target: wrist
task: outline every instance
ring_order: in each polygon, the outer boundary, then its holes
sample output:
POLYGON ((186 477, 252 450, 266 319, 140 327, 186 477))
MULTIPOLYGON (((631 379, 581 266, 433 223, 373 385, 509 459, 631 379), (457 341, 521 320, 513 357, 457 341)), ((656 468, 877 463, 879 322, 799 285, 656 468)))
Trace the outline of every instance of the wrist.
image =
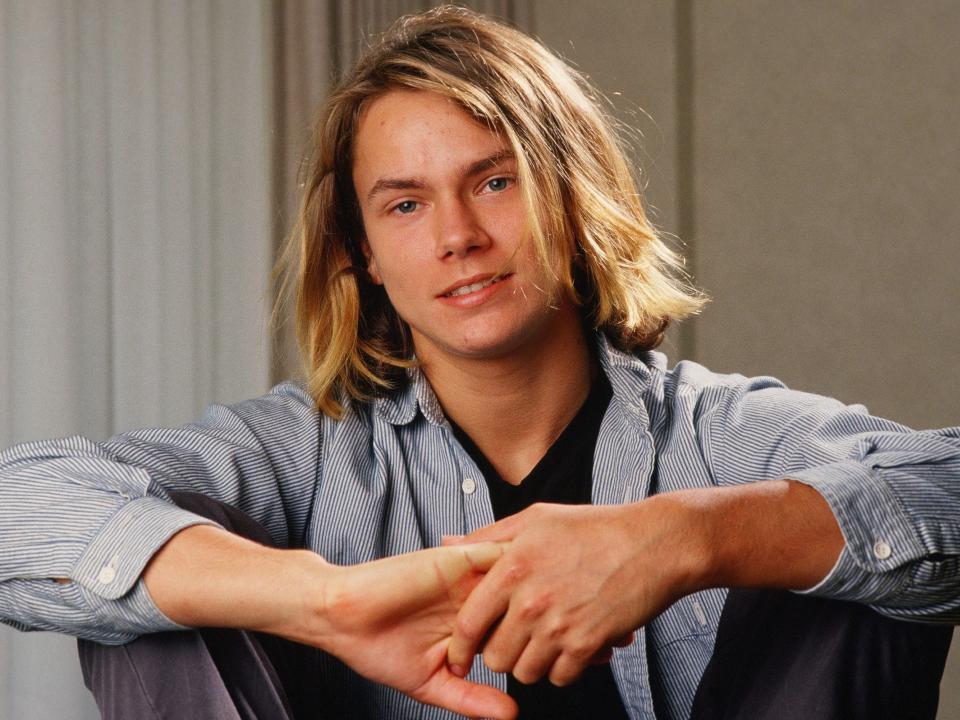
POLYGON ((281 557, 285 567, 280 577, 281 582, 274 590, 275 603, 269 616, 264 616, 265 624, 253 629, 319 648, 327 652, 331 651, 332 623, 331 608, 338 593, 337 589, 347 568, 342 568, 326 562, 320 555, 308 550, 283 550, 281 557))
POLYGON ((701 490, 683 490, 654 496, 643 502, 650 503, 649 510, 665 520, 670 530, 668 567, 670 573, 669 582, 673 596, 677 598, 719 584, 718 572, 723 557, 717 541, 715 509, 708 496, 704 496, 701 490))
MULTIPOLYGON (((701 505, 694 491, 678 491, 654 495, 639 502, 617 507, 616 511, 624 521, 621 525, 626 531, 610 539, 610 545, 621 549, 625 553, 623 565, 630 568, 624 586, 635 589, 644 599, 635 604, 639 607, 645 607, 649 588, 656 588, 658 612, 681 597, 710 586, 715 559, 709 529, 704 523, 701 505)), ((638 627, 649 619, 641 616, 638 627)))

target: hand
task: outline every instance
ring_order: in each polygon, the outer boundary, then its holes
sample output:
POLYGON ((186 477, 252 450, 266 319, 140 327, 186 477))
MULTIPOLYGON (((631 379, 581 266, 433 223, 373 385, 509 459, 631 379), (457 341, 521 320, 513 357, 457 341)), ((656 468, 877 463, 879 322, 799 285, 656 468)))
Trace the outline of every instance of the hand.
POLYGON ((496 688, 471 682, 451 673, 446 663, 447 649, 457 611, 480 579, 503 554, 505 546, 496 542, 445 548, 436 548, 349 567, 336 567, 327 581, 322 637, 312 641, 337 656, 365 677, 389 685, 422 702, 440 706, 465 715, 510 719, 516 716, 517 708, 514 700, 496 688))
POLYGON ((465 674, 481 645, 485 664, 494 671, 512 673, 520 682, 531 683, 548 674, 554 685, 569 685, 592 661, 609 659, 611 646, 630 644, 632 633, 688 591, 691 577, 682 559, 696 555, 681 551, 690 536, 682 533, 681 515, 671 511, 673 505, 655 498, 627 506, 576 506, 539 504, 465 537, 464 542, 510 541, 510 548, 466 600, 457 617, 456 629, 448 649, 448 663, 455 674, 465 674))
POLYGON ((197 525, 179 531, 154 556, 143 573, 144 582, 159 610, 174 621, 187 626, 244 628, 273 634, 329 651, 368 678, 394 687, 417 699, 467 715, 512 719, 518 711, 513 700, 495 688, 470 682, 450 673, 444 661, 456 614, 469 592, 504 553, 505 546, 495 543, 431 549, 354 566, 339 567, 328 563, 314 551, 268 548, 215 527, 197 525))

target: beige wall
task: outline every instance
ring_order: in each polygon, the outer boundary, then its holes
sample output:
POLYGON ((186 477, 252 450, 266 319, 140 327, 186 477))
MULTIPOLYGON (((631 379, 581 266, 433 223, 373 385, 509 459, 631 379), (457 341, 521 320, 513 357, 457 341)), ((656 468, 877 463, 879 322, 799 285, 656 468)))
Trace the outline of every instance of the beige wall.
MULTIPOLYGON (((695 278, 715 298, 704 314, 669 351, 674 360, 680 352, 717 370, 776 375, 792 386, 866 404, 873 412, 920 427, 960 424, 960 325, 958 321, 960 252, 960 136, 957 132, 960 4, 945 2, 805 2, 609 2, 537 1, 534 30, 544 41, 580 65, 622 109, 622 118, 638 117, 645 135, 650 196, 667 231, 678 232, 690 243, 695 278)), ((960 717, 960 643, 956 643, 943 681, 940 719, 960 717)))

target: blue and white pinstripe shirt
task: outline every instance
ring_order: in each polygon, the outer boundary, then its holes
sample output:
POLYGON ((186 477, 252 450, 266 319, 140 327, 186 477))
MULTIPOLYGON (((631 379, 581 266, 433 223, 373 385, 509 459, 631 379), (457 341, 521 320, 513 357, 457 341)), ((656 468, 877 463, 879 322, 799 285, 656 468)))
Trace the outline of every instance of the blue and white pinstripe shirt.
MULTIPOLYGON (((297 384, 282 384, 265 396, 230 407, 212 406, 200 422, 173 429, 139 430, 97 444, 79 437, 20 445, 0 454, 0 618, 16 627, 59 631, 116 644, 145 632, 178 628, 158 612, 138 578, 149 558, 175 531, 203 521, 167 502, 167 489, 193 489, 243 509, 264 525, 280 545, 309 547, 336 564, 350 564, 437 545, 444 534, 465 534, 494 521, 485 482, 462 483, 481 474, 455 438, 427 381, 416 371, 405 390, 349 412, 339 423, 318 415, 311 400, 297 384), (70 577, 71 584, 54 584, 51 577, 70 577)), ((834 570, 810 593, 868 603, 891 615, 960 621, 960 428, 917 432, 830 399, 788 390, 774 379, 715 374, 686 361, 669 372, 660 353, 628 357, 599 339, 598 355, 614 394, 601 426, 594 461, 593 502, 599 504, 632 502, 657 492, 787 477, 812 485, 826 498, 841 525, 847 543, 834 570)), ((631 718, 653 718, 645 643, 655 643, 669 718, 687 718, 698 681, 710 656, 726 591, 716 588, 685 597, 662 614, 629 647, 615 650, 611 666, 631 718)), ((331 663, 324 681, 353 698, 373 718, 449 718, 452 714, 423 706, 331 663)), ((473 676, 505 689, 505 679, 477 665, 473 676)))

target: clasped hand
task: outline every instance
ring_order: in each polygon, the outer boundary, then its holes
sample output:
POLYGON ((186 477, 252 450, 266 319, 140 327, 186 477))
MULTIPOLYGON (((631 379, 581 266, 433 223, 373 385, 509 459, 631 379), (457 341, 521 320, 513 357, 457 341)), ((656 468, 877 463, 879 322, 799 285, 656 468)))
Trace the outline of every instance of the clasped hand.
POLYGON ((476 653, 482 652, 485 664, 494 671, 512 673, 520 682, 531 683, 545 676, 558 686, 574 681, 589 664, 609 661, 613 647, 630 644, 634 632, 683 593, 673 563, 662 561, 677 545, 667 520, 641 502, 631 506, 581 506, 539 505, 462 538, 446 538, 446 546, 347 568, 327 602, 327 615, 332 618, 331 641, 322 643, 361 674, 394 687, 419 700, 472 716, 513 718, 517 711, 514 701, 498 689, 465 680, 476 653))
POLYGON ((520 681, 528 684, 546 676, 554 685, 565 686, 578 678, 588 665, 609 661, 613 647, 630 645, 634 632, 683 593, 673 564, 661 561, 671 543, 677 543, 664 519, 640 503, 626 506, 594 506, 538 505, 453 542, 510 542, 504 554, 467 598, 458 614, 454 633, 447 651, 449 668, 457 675, 466 675, 475 654, 482 651, 484 662, 491 670, 510 673, 520 681))

